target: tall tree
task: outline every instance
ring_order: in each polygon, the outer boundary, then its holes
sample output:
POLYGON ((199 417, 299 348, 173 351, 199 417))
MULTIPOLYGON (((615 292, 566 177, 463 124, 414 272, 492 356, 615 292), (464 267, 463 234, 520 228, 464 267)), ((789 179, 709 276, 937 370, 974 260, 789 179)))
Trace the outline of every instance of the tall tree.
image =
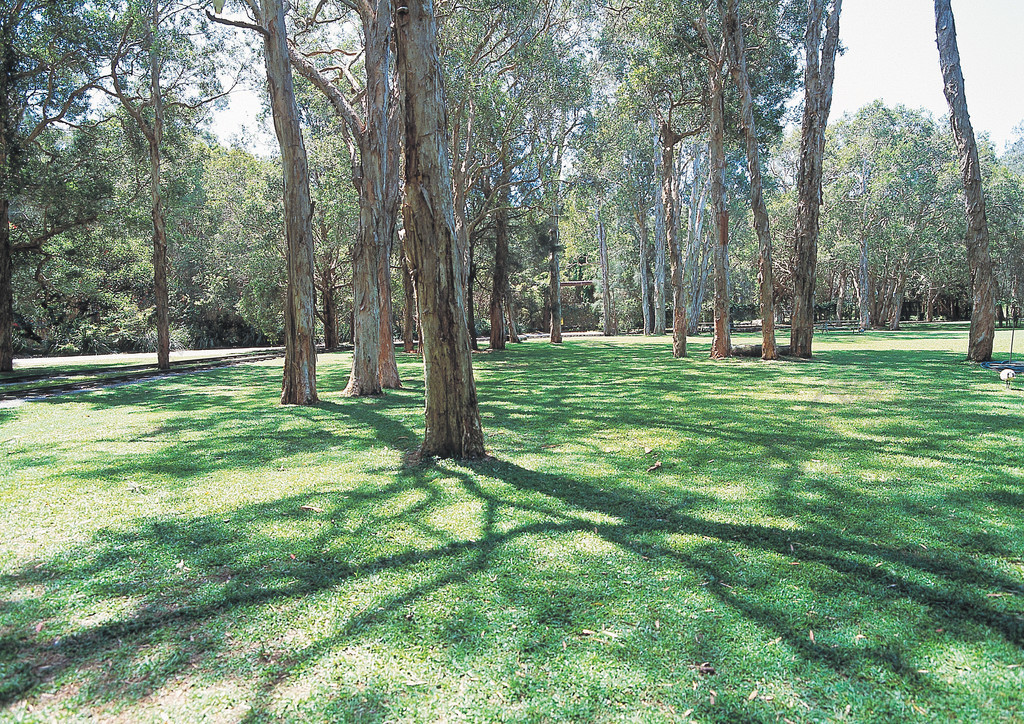
POLYGON ((352 176, 360 204, 359 230, 353 253, 353 297, 354 317, 352 370, 345 394, 352 396, 371 396, 380 394, 384 388, 401 388, 394 354, 390 264, 396 231, 399 181, 399 127, 392 45, 392 0, 374 0, 360 3, 341 3, 337 13, 328 12, 329 3, 319 3, 302 24, 307 29, 334 22, 354 7, 362 33, 362 52, 349 53, 342 48, 300 50, 298 42, 291 45, 291 59, 298 72, 326 96, 345 123, 353 171, 352 176), (324 58, 331 69, 317 67, 311 58, 324 58), (357 78, 353 67, 360 59, 363 79, 357 78), (348 95, 338 86, 348 87, 348 95))
POLYGON ((144 0, 129 4, 118 13, 119 37, 110 59, 110 88, 105 90, 120 103, 146 140, 150 179, 155 311, 157 334, 157 360, 159 368, 165 370, 170 368, 170 310, 168 280, 167 208, 162 176, 165 152, 163 147, 166 127, 170 115, 193 112, 223 96, 216 77, 208 72, 220 44, 211 42, 205 20, 180 3, 144 0))
POLYGON ((10 204, 24 182, 25 163, 42 134, 51 126, 80 118, 88 108, 88 93, 97 79, 98 33, 93 22, 94 7, 70 0, 17 0, 5 4, 0 14, 0 373, 13 370, 13 245, 10 226, 10 204))
POLYGON ((421 456, 479 458, 485 454, 466 323, 464 277, 458 245, 452 196, 451 165, 447 142, 447 115, 437 40, 437 28, 433 0, 411 0, 396 13, 398 69, 404 95, 405 149, 405 202, 403 214, 420 315, 425 378, 425 430, 421 456))
POLYGON ((961 68, 954 19, 949 0, 935 0, 936 34, 945 96, 950 109, 953 134, 958 151, 963 182, 967 221, 966 246, 971 282, 972 310, 967 359, 980 362, 991 359, 995 332, 995 292, 989 244, 989 233, 977 146, 967 107, 964 79, 961 68))
POLYGON ((314 243, 307 157, 295 95, 288 48, 283 0, 244 0, 254 22, 235 21, 218 18, 218 22, 255 30, 262 36, 272 115, 282 157, 288 287, 285 304, 285 357, 281 404, 312 405, 317 403, 315 327, 316 296, 313 275, 314 243))
MULTIPOLYGON (((751 205, 759 249, 758 264, 759 302, 762 327, 762 359, 767 360, 777 359, 774 324, 774 288, 772 270, 772 242, 769 218, 764 199, 760 155, 753 108, 754 102, 747 65, 744 33, 737 7, 737 0, 727 0, 727 7, 722 8, 725 21, 724 26, 729 57, 730 72, 739 92, 741 105, 740 120, 745 140, 750 186, 751 205)), ((718 5, 723 6, 724 2, 720 0, 718 5)))
POLYGON ((814 326, 814 299, 822 178, 822 162, 827 124, 831 106, 836 54, 839 47, 839 22, 842 0, 808 0, 808 13, 805 34, 805 95, 801 134, 800 159, 797 183, 797 202, 795 227, 793 304, 791 334, 791 354, 807 358, 811 357, 814 326), (822 37, 823 21, 826 27, 824 41, 822 37), (826 4, 830 8, 826 17, 826 4))

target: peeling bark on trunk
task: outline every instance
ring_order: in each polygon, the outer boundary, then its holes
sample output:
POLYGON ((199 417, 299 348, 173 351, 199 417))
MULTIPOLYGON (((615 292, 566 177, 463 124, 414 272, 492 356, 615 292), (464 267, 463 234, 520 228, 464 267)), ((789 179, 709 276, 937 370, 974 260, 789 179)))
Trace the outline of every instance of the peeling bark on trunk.
POLYGON ((411 0, 396 13, 398 62, 405 98, 406 177, 404 215, 406 232, 420 312, 425 379, 425 432, 420 454, 425 457, 480 458, 486 454, 475 388, 465 312, 465 276, 456 233, 452 198, 451 163, 447 146, 447 118, 437 41, 437 28, 432 0, 411 0))
POLYGON ((729 0, 725 28, 730 57, 730 68, 733 79, 739 91, 741 103, 741 123, 744 132, 750 182, 751 205, 754 225, 758 240, 758 266, 759 302, 762 325, 762 359, 769 360, 777 359, 774 323, 774 287, 772 275, 772 243, 769 218, 763 195, 763 187, 758 145, 753 110, 753 99, 745 57, 745 41, 737 10, 737 0, 729 0))
POLYGON ((832 6, 828 15, 826 35, 822 46, 822 22, 826 0, 808 0, 808 22, 805 37, 805 101, 802 125, 799 169, 798 173, 794 257, 794 285, 791 336, 791 350, 796 357, 811 358, 814 327, 814 299, 816 262, 821 196, 822 161, 827 123, 831 105, 835 60, 839 45, 839 22, 842 0, 831 0, 832 6))
POLYGON ((479 351, 479 345, 477 337, 477 333, 475 317, 476 306, 474 298, 474 292, 478 271, 478 267, 475 261, 475 247, 474 236, 470 236, 468 243, 468 271, 466 291, 466 305, 467 327, 471 349, 474 351, 479 351))
POLYGON ((12 244, 10 232, 9 209, 9 199, 0 197, 0 372, 13 372, 13 287, 12 283, 13 271, 12 244))
POLYGON ((393 248, 394 229, 392 224, 379 249, 380 253, 378 263, 378 282, 380 306, 380 325, 378 367, 380 384, 383 389, 401 389, 402 385, 397 366, 395 354, 391 276, 391 256, 393 248))
POLYGON ((556 201, 551 218, 551 247, 549 261, 549 289, 551 314, 550 323, 550 334, 549 341, 553 344, 562 344, 562 333, 561 329, 562 311, 560 295, 559 220, 556 201))
POLYGON ((992 356, 995 330, 994 306, 995 290, 989 246, 989 234, 977 146, 967 107, 964 80, 961 69, 954 19, 949 0, 935 0, 936 32, 945 96, 950 109, 952 129, 959 156, 964 192, 967 223, 966 245, 972 295, 972 310, 967 358, 977 362, 990 360, 992 356))
POLYGON ((283 5, 280 0, 261 0, 261 7, 267 33, 264 37, 265 60, 274 126, 281 150, 284 179, 284 203, 287 249, 288 286, 285 307, 285 357, 281 404, 313 405, 318 401, 316 390, 315 308, 316 300, 313 279, 313 252, 312 219, 307 160, 295 98, 287 44, 283 5))

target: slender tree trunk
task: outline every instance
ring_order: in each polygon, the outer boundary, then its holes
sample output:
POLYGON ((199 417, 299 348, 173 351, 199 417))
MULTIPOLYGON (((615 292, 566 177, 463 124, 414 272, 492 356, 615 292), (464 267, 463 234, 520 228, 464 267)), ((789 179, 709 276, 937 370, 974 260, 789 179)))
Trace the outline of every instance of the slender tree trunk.
POLYGON ((772 263, 772 242, 769 218, 763 196, 763 187, 758 145, 753 110, 753 99, 745 57, 745 41, 737 10, 737 0, 729 0, 725 26, 729 50, 731 57, 730 68, 733 79, 739 91, 741 103, 741 123, 744 132, 750 182, 751 205, 754 225, 758 240, 758 275, 760 314, 762 322, 762 360, 773 360, 778 358, 775 339, 774 320, 774 291, 772 263))
POLYGON ((511 292, 507 289, 507 293, 505 298, 504 305, 507 323, 509 341, 514 344, 519 344, 523 342, 519 336, 512 305, 511 292))
POLYGON ((711 199, 717 223, 717 240, 713 254, 714 280, 714 332, 711 351, 711 358, 720 359, 731 356, 731 336, 729 312, 728 248, 729 236, 728 226, 729 221, 725 195, 725 172, 726 166, 724 142, 725 137, 724 114, 724 94, 723 81, 720 70, 714 64, 710 64, 712 94, 711 109, 711 144, 712 178, 711 199))
POLYGON ((678 236, 679 228, 677 178, 675 171, 675 147, 680 137, 665 123, 660 130, 661 148, 660 160, 661 172, 661 207, 665 212, 664 224, 671 270, 671 281, 673 296, 673 357, 680 358, 686 356, 687 330, 686 290, 683 275, 684 262, 678 236))
POLYGON ((160 21, 159 3, 153 2, 152 27, 147 37, 150 65, 150 80, 153 115, 148 129, 143 129, 148 141, 151 176, 151 212, 153 227, 153 247, 154 289, 157 335, 157 363, 160 370, 170 369, 170 344, 169 295, 167 273, 167 249, 166 216, 161 188, 161 148, 164 132, 164 103, 160 83, 161 65, 158 51, 154 44, 153 35, 160 21))
POLYGON ((322 299, 322 311, 325 345, 326 350, 333 350, 339 348, 337 306, 335 296, 334 276, 333 269, 325 272, 322 276, 323 285, 321 293, 322 299))
POLYGON ((667 234, 666 219, 666 210, 664 198, 664 180, 666 173, 671 173, 671 169, 666 171, 663 164, 661 135, 653 117, 651 123, 656 136, 655 171, 655 176, 662 180, 662 187, 655 193, 654 206, 654 241, 655 245, 654 264, 654 335, 665 335, 666 306, 665 279, 667 234))
POLYGON ((649 233, 647 223, 647 209, 643 208, 636 211, 636 221, 639 233, 639 279, 641 290, 642 316, 643 331, 644 335, 651 335, 653 330, 651 310, 650 274, 649 261, 649 233))
POLYGON ((413 353, 416 348, 416 304, 414 287, 407 250, 403 238, 402 249, 403 287, 405 304, 402 328, 403 336, 403 349, 405 353, 413 353))
MULTIPOLYGON (((504 312, 505 292, 509 270, 509 249, 508 200, 506 191, 501 191, 494 217, 495 221, 495 247, 490 304, 490 350, 500 351, 506 348, 507 331, 504 312)), ((505 178, 500 181, 504 186, 505 178)))
POLYGON ((283 5, 281 0, 260 0, 267 33, 264 37, 265 58, 273 119, 281 151, 284 177, 284 203, 287 249, 288 286, 285 307, 285 356, 281 403, 286 404, 311 405, 317 403, 316 382, 315 312, 316 299, 313 280, 313 254, 312 219, 307 160, 295 98, 287 44, 283 5))
POLYGON ((468 239, 468 272, 466 290, 466 305, 467 327, 471 349, 479 352, 479 344, 477 338, 475 315, 476 306, 474 298, 474 293, 478 271, 478 267, 475 260, 475 248, 474 235, 470 235, 468 239))
POLYGON ((614 332, 614 327, 610 272, 608 254, 606 230, 601 214, 601 206, 599 205, 596 212, 597 222, 597 231, 602 287, 603 331, 604 336, 612 336, 614 332))
POLYGON ((0 197, 0 373, 13 371, 13 287, 12 280, 13 274, 12 241, 10 233, 9 208, 9 199, 0 197))
POLYGON ((562 311, 560 293, 560 249, 558 203, 556 199, 550 221, 551 227, 551 246, 549 260, 549 288, 551 316, 550 321, 550 334, 549 341, 553 344, 562 344, 562 311))
POLYGON ((391 276, 391 259, 393 248, 394 229, 393 224, 386 224, 389 228, 379 248, 378 273, 378 282, 380 305, 380 327, 378 369, 382 389, 401 389, 402 385, 397 366, 395 354, 391 276))
POLYGON ((906 279, 904 273, 900 275, 894 286, 891 309, 890 323, 889 328, 892 332, 900 330, 900 324, 905 296, 906 279))
POLYGON ((452 197, 451 164, 447 146, 447 117, 437 39, 437 28, 432 0, 410 0, 395 16, 399 71, 405 96, 405 194, 404 219, 420 309, 425 379, 425 432, 421 452, 422 456, 477 458, 485 456, 484 441, 476 394, 466 322, 464 274, 456 234, 452 197))
POLYGON ((977 146, 967 106, 964 80, 961 69, 954 19, 949 0, 935 0, 936 33, 945 94, 951 113, 951 124, 959 155, 964 192, 967 223, 966 246, 971 281, 972 307, 967 359, 978 362, 990 360, 992 356, 995 330, 994 311, 995 289, 989 245, 989 234, 977 146))
POLYGON ((816 262, 821 196, 821 180, 825 135, 832 99, 835 59, 839 44, 839 22, 842 0, 833 0, 827 19, 825 39, 822 45, 822 23, 827 0, 808 0, 808 22, 805 37, 805 100, 801 136, 800 158, 797 183, 797 201, 795 233, 793 314, 791 332, 791 353, 798 357, 811 358, 814 327, 814 301, 816 262))
MULTIPOLYGON (((392 273, 391 264, 397 232, 397 218, 400 204, 401 112, 397 90, 389 78, 385 108, 386 127, 384 133, 385 150, 383 156, 385 160, 384 181, 383 237, 381 241, 378 269, 380 291, 381 315, 379 370, 381 385, 383 389, 400 389, 402 384, 398 370, 395 352, 394 308, 392 296, 392 273)), ((390 69, 392 51, 391 12, 383 17, 378 13, 375 19, 388 23, 384 33, 387 50, 387 68, 390 69)), ((380 4, 391 10, 390 0, 381 0, 380 4)))
POLYGON ((836 303, 836 321, 841 323, 843 314, 843 308, 845 303, 846 283, 846 277, 845 273, 840 273, 838 281, 838 287, 836 303))
POLYGON ((865 331, 870 328, 871 320, 869 303, 870 281, 869 273, 868 242, 866 230, 862 230, 860 242, 860 251, 858 273, 858 296, 860 317, 859 322, 860 331, 865 331))

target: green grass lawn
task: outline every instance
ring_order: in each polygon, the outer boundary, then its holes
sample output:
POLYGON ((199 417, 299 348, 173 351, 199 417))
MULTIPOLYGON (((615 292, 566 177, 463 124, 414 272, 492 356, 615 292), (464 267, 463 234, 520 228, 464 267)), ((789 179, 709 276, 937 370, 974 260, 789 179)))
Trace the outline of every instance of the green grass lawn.
MULTIPOLYGON (((490 460, 406 465, 422 434, 422 379, 416 358, 401 357, 406 388, 372 401, 342 398, 350 356, 321 355, 318 408, 279 407, 280 363, 253 364, 0 408, 0 719, 34 721, 97 717, 116 721, 591 722, 1024 721, 1024 389, 1006 391, 994 373, 963 362, 967 333, 961 325, 887 333, 819 335, 814 362, 709 361, 707 337, 691 340, 689 359, 674 360, 669 338, 575 338, 556 348, 538 340, 474 358, 490 460)), ((1009 345, 1009 334, 1000 332, 997 356, 1009 345)))

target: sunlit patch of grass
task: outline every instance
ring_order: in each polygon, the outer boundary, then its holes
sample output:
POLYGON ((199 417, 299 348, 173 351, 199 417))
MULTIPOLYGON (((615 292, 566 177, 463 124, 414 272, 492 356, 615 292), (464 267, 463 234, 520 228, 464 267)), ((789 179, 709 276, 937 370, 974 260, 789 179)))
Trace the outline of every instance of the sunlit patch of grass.
POLYGON ((537 340, 474 357, 490 460, 406 465, 422 433, 421 361, 402 356, 405 388, 373 401, 343 398, 350 356, 321 355, 317 408, 280 407, 280 363, 262 363, 33 402, 0 414, 0 686, 0 719, 49 720, 91 715, 110 720, 170 720, 511 721, 1012 721, 1024 718, 1024 598, 1021 392, 1005 389, 994 374, 963 362, 964 325, 938 325, 905 331, 819 334, 813 362, 709 361, 707 337, 691 340, 689 358, 674 360, 668 338, 570 338, 559 348, 537 340))

